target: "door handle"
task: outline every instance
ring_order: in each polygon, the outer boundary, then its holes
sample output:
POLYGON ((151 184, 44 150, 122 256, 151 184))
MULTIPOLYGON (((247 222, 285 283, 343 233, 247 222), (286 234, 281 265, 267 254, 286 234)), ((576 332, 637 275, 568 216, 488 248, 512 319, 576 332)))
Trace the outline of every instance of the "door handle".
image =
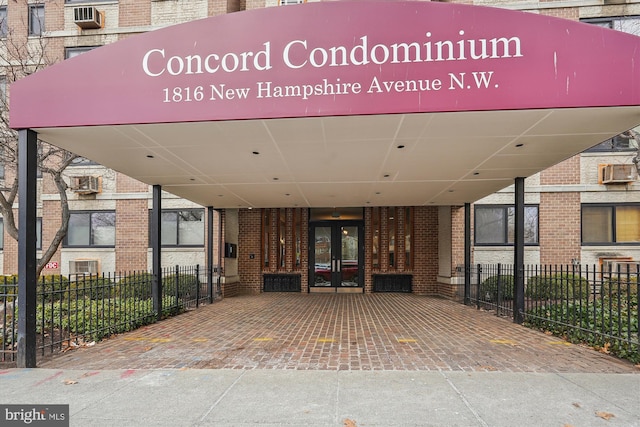
POLYGON ((336 264, 337 270, 335 271, 340 272, 341 270, 341 260, 336 260, 336 264))

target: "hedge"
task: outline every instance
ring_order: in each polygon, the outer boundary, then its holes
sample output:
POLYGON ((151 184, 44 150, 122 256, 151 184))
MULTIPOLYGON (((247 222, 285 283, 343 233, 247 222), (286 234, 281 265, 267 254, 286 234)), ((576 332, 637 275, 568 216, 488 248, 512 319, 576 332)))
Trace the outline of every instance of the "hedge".
POLYGON ((588 296, 590 287, 588 280, 580 276, 566 273, 558 273, 547 276, 535 276, 528 279, 525 294, 528 297, 537 299, 568 300, 579 299, 588 296))
POLYGON ((514 279, 512 275, 495 275, 497 276, 492 276, 483 281, 480 286, 480 292, 479 299, 485 298, 489 297, 491 301, 498 301, 498 283, 500 283, 501 296, 502 300, 512 300, 514 297, 514 279))

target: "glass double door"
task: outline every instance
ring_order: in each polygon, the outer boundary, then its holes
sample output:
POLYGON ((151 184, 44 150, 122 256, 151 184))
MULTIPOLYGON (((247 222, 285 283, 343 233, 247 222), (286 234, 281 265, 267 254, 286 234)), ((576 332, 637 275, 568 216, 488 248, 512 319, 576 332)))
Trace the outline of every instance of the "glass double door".
POLYGON ((356 291, 363 286, 363 227, 361 222, 349 221, 326 221, 328 222, 314 223, 310 224, 311 242, 309 259, 311 260, 310 285, 313 291, 321 291, 322 287, 329 291, 350 288, 356 291))

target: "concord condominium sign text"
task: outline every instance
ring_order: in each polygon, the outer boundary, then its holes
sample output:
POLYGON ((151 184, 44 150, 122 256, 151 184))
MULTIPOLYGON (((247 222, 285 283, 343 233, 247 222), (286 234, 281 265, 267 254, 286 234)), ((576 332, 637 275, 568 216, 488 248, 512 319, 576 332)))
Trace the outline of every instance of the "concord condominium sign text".
MULTIPOLYGON (((520 38, 516 36, 487 39, 431 40, 434 35, 430 32, 425 32, 426 42, 401 42, 390 44, 371 44, 367 35, 361 36, 358 43, 352 46, 311 47, 307 40, 293 40, 285 45, 281 55, 282 62, 287 68, 292 69, 352 66, 359 66, 373 63, 378 65, 391 64, 512 58, 523 57, 520 38)), ((142 68, 147 76, 156 77, 166 74, 175 76, 185 74, 212 74, 220 72, 266 71, 273 68, 271 42, 265 42, 262 49, 254 51, 178 55, 169 53, 164 49, 158 48, 147 51, 142 59, 142 68)), ((466 31, 460 30, 458 34, 463 37, 466 31)))

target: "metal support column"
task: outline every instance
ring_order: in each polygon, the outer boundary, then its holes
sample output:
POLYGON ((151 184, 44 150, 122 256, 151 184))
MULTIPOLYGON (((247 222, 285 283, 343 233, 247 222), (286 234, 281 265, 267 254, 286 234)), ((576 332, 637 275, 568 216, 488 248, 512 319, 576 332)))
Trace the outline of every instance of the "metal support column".
POLYGON ((218 296, 223 296, 221 285, 222 278, 223 272, 223 267, 222 263, 224 250, 223 247, 223 211, 219 210, 218 213, 219 220, 218 237, 218 261, 217 268, 218 266, 217 283, 217 288, 218 296))
POLYGON ((209 298, 209 303, 213 303, 214 298, 213 273, 214 266, 213 265, 213 237, 214 239, 213 226, 214 210, 212 206, 208 206, 207 209, 207 264, 208 267, 207 272, 207 278, 209 298))
POLYGON ((471 207, 470 203, 465 203, 464 206, 464 282, 464 304, 468 305, 470 302, 471 276, 471 207))
POLYGON ((161 185, 153 185, 153 205, 151 223, 152 269, 153 276, 152 287, 153 308, 157 315, 159 321, 162 317, 162 274, 161 251, 161 241, 162 195, 162 190, 161 185))
POLYGON ((515 219, 514 254, 514 323, 520 324, 523 322, 524 306, 524 196, 525 192, 524 187, 524 177, 519 177, 515 179, 515 219))
POLYGON ((37 188, 37 133, 28 128, 18 131, 18 168, 19 190, 18 197, 19 201, 18 264, 18 322, 17 345, 17 368, 36 368, 36 319, 37 289, 36 222, 37 188))

